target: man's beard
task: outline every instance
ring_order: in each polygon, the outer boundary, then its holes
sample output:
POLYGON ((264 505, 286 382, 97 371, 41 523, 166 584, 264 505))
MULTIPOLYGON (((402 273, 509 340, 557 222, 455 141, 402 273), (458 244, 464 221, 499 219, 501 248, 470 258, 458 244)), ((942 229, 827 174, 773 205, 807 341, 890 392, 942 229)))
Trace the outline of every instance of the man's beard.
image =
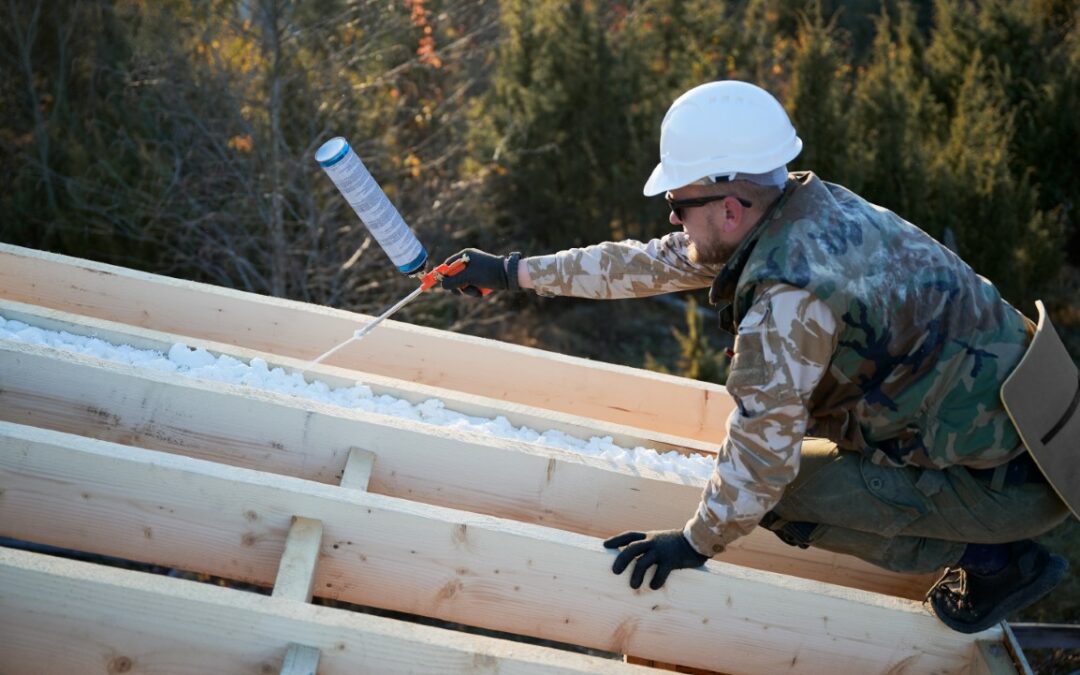
POLYGON ((691 241, 688 248, 687 253, 689 260, 696 264, 723 265, 728 261, 734 252, 736 247, 727 245, 719 241, 713 241, 704 246, 700 246, 695 242, 691 241))

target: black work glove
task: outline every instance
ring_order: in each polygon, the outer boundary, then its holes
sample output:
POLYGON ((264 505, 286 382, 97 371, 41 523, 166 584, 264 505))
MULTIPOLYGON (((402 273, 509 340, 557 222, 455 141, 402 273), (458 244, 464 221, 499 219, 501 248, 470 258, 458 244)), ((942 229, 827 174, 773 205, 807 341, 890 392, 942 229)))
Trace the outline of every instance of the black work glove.
POLYGON ((656 570, 649 585, 654 590, 661 588, 672 570, 676 569, 702 566, 709 558, 698 553, 686 539, 681 530, 670 530, 643 532, 628 531, 610 538, 603 542, 606 548, 618 548, 626 546, 615 559, 612 570, 616 575, 621 574, 633 560, 637 559, 630 581, 631 588, 635 589, 639 588, 649 567, 656 565, 656 570))
POLYGON ((441 283, 444 289, 474 297, 480 297, 482 288, 497 290, 519 290, 517 279, 517 264, 521 257, 519 253, 513 253, 507 256, 493 255, 474 248, 470 248, 461 251, 446 259, 445 264, 449 265, 467 254, 469 260, 464 270, 453 276, 444 277, 441 283))

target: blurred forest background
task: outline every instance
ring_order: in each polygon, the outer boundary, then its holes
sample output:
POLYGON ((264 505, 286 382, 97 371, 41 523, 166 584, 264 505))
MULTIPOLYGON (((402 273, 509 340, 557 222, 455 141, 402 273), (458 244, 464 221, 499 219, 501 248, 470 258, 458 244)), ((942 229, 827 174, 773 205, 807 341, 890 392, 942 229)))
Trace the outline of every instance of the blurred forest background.
MULTIPOLYGON (((344 134, 437 261, 465 246, 537 254, 613 238, 652 238, 669 230, 663 200, 643 198, 641 188, 658 156, 659 123, 675 96, 704 81, 733 78, 760 83, 784 102, 806 147, 789 168, 810 170, 904 216, 952 247, 1030 316, 1035 298, 1045 299, 1075 355, 1080 355, 1080 233, 1077 188, 1080 175, 1080 32, 1077 0, 738 0, 628 0, 624 2, 517 0, 0 0, 0 241, 241 289, 371 313, 379 311, 415 286, 391 265, 312 158, 321 141, 344 134)), ((714 318, 698 294, 663 300, 592 302, 501 293, 483 302, 431 293, 399 315, 402 320, 721 382, 727 366, 714 318)), ((1032 618, 1078 621, 1077 584, 1073 585, 1032 618)))

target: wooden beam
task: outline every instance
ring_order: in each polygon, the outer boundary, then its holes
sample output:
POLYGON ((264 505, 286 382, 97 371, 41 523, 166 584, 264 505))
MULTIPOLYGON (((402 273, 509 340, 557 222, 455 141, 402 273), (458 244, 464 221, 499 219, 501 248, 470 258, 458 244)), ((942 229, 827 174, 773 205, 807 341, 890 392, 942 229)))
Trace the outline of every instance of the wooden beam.
POLYGON ((369 485, 375 459, 374 453, 354 447, 349 449, 349 453, 340 483, 341 487, 366 491, 369 485))
MULTIPOLYGON (((578 438, 611 437, 614 442, 625 447, 646 446, 662 452, 672 450, 685 454, 695 453, 716 455, 716 444, 661 433, 653 430, 629 427, 568 414, 465 393, 456 390, 430 386, 369 373, 364 373, 320 364, 306 371, 308 380, 316 379, 335 389, 353 387, 359 379, 377 396, 388 395, 416 405, 433 398, 442 400, 448 409, 467 415, 483 417, 503 416, 514 426, 542 430, 555 429, 578 438)), ((256 358, 264 359, 269 367, 301 372, 308 368, 309 364, 292 358, 187 336, 142 328, 0 299, 0 316, 44 329, 100 339, 107 342, 167 353, 175 343, 183 343, 192 348, 201 348, 215 355, 227 355, 247 363, 256 358)))
POLYGON ((283 603, 262 595, 200 583, 0 548, 0 651, 5 675, 40 675, 44 673, 78 673, 82 675, 114 675, 128 672, 185 675, 208 673, 277 673, 287 656, 286 644, 297 639, 321 652, 319 675, 394 674, 415 673, 419 663, 432 672, 469 674, 481 672, 528 675, 648 673, 643 669, 559 650, 462 633, 302 603, 283 603))
POLYGON ((281 675, 317 675, 321 653, 319 649, 304 645, 299 645, 294 643, 289 646, 281 671, 281 675))
POLYGON ((726 675, 716 671, 696 668, 692 668, 676 664, 662 663, 654 660, 640 659, 636 657, 628 656, 624 656, 624 662, 637 665, 642 665, 647 666, 655 670, 680 673, 686 675, 726 675))
POLYGON ((322 523, 317 520, 293 516, 290 526, 272 593, 273 597, 293 600, 300 602, 309 602, 312 598, 312 594, 323 531, 322 523))
MULTIPOLYGON (((337 485, 350 448, 358 444, 379 455, 371 474, 371 491, 598 536, 606 536, 628 529, 661 529, 681 525, 697 507, 703 482, 631 467, 615 466, 603 460, 524 443, 452 431, 410 421, 331 407, 282 395, 123 366, 28 344, 0 343, 0 419, 64 431, 337 485)), ((727 562, 913 598, 922 598, 931 577, 893 574, 851 557, 814 549, 803 550, 785 545, 772 534, 761 530, 736 542, 722 557, 727 562)))
POLYGON ((1011 626, 1006 620, 1000 623, 1003 630, 1003 638, 1002 642, 1011 657, 1012 661, 1020 675, 1033 675, 1033 671, 1019 642, 1011 626))
POLYGON ((979 640, 974 644, 972 664, 970 671, 971 675, 1017 675, 1018 672, 1008 651, 1001 640, 979 640))
MULTIPOLYGON (((716 563, 674 574, 661 591, 631 591, 623 578, 609 573, 614 554, 590 537, 331 486, 3 422, 0 426, 0 535, 145 561, 259 583, 272 580, 292 513, 322 520, 328 545, 318 570, 317 594, 366 605, 735 674, 801 670, 821 673, 841 667, 850 672, 961 672, 967 668, 974 639, 1001 639, 1000 627, 971 637, 948 630, 919 603, 716 563)), ((300 634, 288 639, 315 645, 300 634)))
MULTIPOLYGON (((330 364, 629 426, 648 428, 667 434, 714 442, 723 439, 724 424, 734 404, 721 386, 390 321, 362 341, 336 354, 330 364)), ((241 346, 307 361, 337 344, 371 319, 364 315, 230 290, 0 243, 0 297, 11 300, 158 330, 241 346)))

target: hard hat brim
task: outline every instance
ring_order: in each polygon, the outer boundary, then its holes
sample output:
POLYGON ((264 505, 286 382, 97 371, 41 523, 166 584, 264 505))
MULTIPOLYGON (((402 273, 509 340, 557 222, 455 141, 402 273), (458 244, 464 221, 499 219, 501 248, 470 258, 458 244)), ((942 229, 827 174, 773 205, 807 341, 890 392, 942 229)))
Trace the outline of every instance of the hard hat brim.
POLYGON ((791 136, 778 147, 762 153, 758 157, 744 158, 737 161, 708 161, 677 167, 665 165, 663 161, 657 164, 644 186, 643 192, 644 196, 653 196, 688 185, 706 176, 741 173, 767 173, 784 166, 800 154, 803 146, 801 139, 792 131, 791 136))
POLYGON ((664 193, 670 190, 680 187, 687 183, 677 184, 665 171, 665 166, 659 162, 652 172, 645 184, 643 191, 644 195, 649 197, 664 193))

